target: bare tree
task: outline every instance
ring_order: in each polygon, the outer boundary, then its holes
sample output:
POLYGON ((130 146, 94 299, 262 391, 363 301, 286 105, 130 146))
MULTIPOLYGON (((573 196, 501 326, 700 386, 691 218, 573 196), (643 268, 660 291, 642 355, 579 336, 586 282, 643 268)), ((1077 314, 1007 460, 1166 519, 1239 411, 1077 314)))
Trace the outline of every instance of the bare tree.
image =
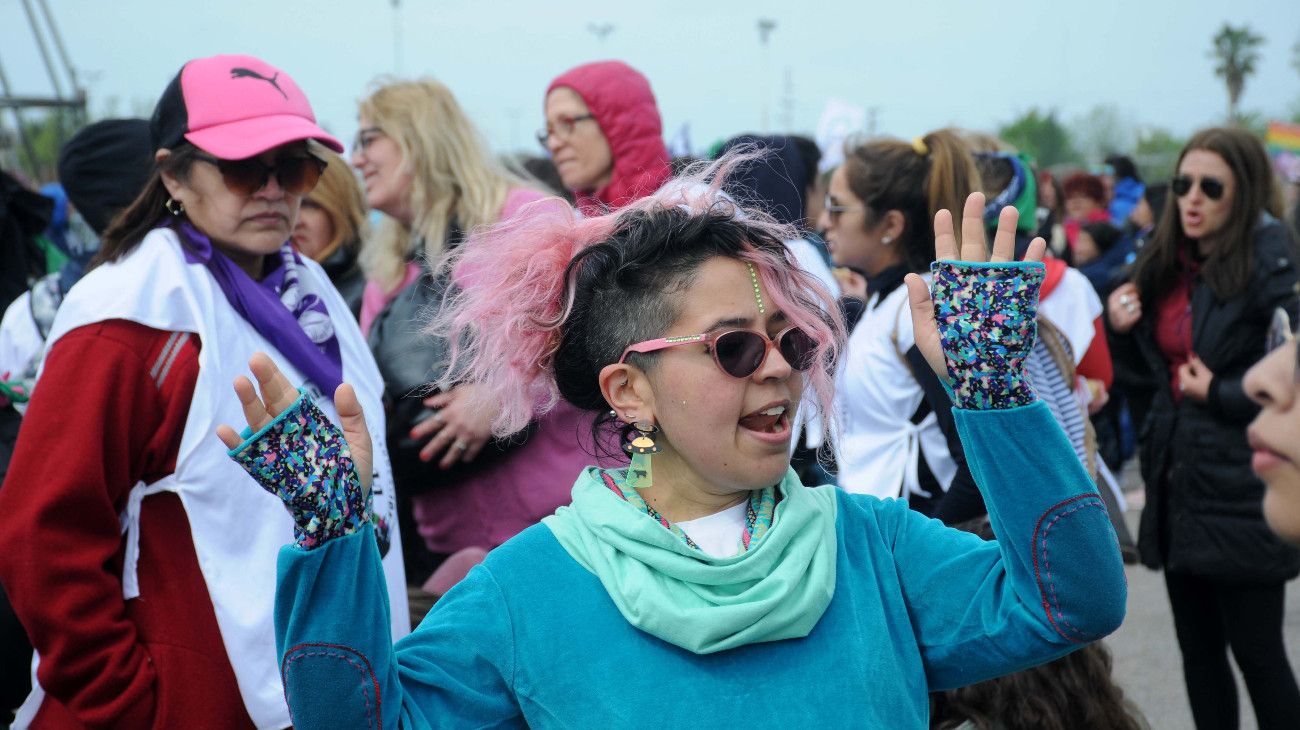
POLYGON ((1257 49, 1266 41, 1263 37, 1253 33, 1247 25, 1236 28, 1226 22, 1213 40, 1213 47, 1209 56, 1218 62, 1214 73, 1223 79, 1227 88, 1229 104, 1228 109, 1229 120, 1235 123, 1238 119, 1238 103, 1248 77, 1256 71, 1256 64, 1261 56, 1257 49))

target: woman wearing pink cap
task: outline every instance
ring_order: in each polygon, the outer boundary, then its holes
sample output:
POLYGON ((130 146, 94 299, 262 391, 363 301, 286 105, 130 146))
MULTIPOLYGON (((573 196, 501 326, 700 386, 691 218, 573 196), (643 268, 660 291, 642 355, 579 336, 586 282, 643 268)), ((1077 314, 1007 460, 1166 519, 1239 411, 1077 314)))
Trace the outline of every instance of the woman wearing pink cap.
MULTIPOLYGON (((289 75, 251 56, 217 56, 188 62, 166 88, 150 121, 156 168, 143 193, 106 229, 95 267, 68 294, 53 324, 43 373, 37 383, 0 500, 0 578, 39 655, 36 689, 19 712, 17 723, 37 728, 126 727, 276 728, 291 725, 278 670, 272 619, 276 546, 295 537, 293 522, 275 503, 237 485, 247 480, 213 435, 216 424, 240 417, 240 406, 224 396, 230 383, 246 372, 248 354, 265 350, 296 386, 317 396, 331 419, 364 407, 376 433, 383 434, 380 374, 348 309, 319 266, 295 253, 289 241, 303 196, 317 183, 325 164, 313 151, 318 144, 340 151, 342 146, 317 126, 308 100, 289 75)), ((395 531, 390 468, 378 442, 372 519, 385 526, 379 537, 394 636, 406 634, 405 587, 395 531)))

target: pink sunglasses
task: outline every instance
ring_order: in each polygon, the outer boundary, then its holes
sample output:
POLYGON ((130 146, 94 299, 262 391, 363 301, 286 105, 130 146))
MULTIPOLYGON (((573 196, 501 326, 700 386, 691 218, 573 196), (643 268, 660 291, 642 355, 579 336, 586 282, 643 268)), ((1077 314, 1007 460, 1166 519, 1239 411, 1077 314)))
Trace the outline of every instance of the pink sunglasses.
POLYGON ((808 334, 797 326, 789 326, 771 339, 761 333, 740 329, 721 332, 653 339, 631 345, 623 353, 617 363, 624 363, 630 353, 648 353, 681 345, 696 343, 712 343, 712 356, 718 366, 724 373, 737 378, 748 378, 761 367, 771 349, 776 348, 795 371, 805 371, 811 366, 816 344, 808 334))

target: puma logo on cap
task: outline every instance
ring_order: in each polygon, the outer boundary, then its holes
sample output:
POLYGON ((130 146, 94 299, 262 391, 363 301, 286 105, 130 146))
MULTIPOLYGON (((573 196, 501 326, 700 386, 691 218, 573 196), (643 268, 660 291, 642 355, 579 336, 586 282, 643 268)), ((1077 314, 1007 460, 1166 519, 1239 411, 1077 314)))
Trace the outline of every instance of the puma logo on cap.
POLYGON ((274 76, 268 78, 255 71, 245 68, 239 67, 231 68, 231 79, 246 78, 254 78, 265 81, 272 86, 287 100, 289 96, 278 86, 277 80, 280 72, 276 72, 274 76))

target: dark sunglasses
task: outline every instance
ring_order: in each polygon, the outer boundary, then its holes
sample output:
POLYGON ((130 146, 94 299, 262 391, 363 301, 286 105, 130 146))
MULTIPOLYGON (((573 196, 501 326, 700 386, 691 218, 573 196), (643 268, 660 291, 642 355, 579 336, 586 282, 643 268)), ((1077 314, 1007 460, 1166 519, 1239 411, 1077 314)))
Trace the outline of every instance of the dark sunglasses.
POLYGON ((711 343, 712 356, 718 366, 724 373, 737 378, 748 378, 761 367, 771 349, 776 348, 795 371, 805 371, 812 365, 816 344, 808 334, 796 326, 789 326, 770 340, 766 335, 748 330, 730 330, 721 332, 653 339, 629 346, 623 353, 618 362, 623 364, 630 353, 647 353, 686 344, 699 343, 711 343))
MULTIPOLYGON (((1217 178, 1206 176, 1199 179, 1199 188, 1209 200, 1219 200, 1225 193, 1225 184, 1217 178)), ((1198 180, 1187 175, 1178 175, 1171 180, 1171 189, 1178 198, 1188 195, 1196 184, 1198 180)))
POLYGON ((196 158, 217 167, 225 185, 230 191, 243 196, 251 196, 266 185, 273 174, 285 192, 291 195, 303 195, 313 190, 327 166, 326 162, 312 155, 283 155, 269 166, 256 157, 239 160, 227 160, 200 153, 196 158))
MULTIPOLYGON (((1297 339, 1296 327, 1292 323, 1291 319, 1286 309, 1279 306, 1275 311, 1267 335, 1266 352, 1271 352, 1277 348, 1297 339)), ((1297 348, 1296 359, 1294 370, 1294 379, 1300 383, 1300 348, 1297 348)))
POLYGON ((556 120, 554 125, 549 124, 535 134, 541 147, 547 147, 550 137, 555 134, 561 138, 567 138, 572 135, 578 122, 595 119, 593 114, 587 114, 570 117, 562 117, 556 120))

